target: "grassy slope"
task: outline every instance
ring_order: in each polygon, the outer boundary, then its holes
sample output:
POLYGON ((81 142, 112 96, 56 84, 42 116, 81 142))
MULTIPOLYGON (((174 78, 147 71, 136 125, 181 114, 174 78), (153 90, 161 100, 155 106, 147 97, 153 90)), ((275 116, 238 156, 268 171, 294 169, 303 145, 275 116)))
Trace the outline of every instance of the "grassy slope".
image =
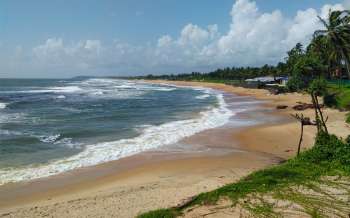
POLYGON ((350 85, 342 85, 336 84, 332 83, 334 84, 329 84, 328 91, 330 94, 334 96, 333 102, 332 102, 335 107, 339 109, 350 109, 350 85))
MULTIPOLYGON (((337 108, 341 110, 349 110, 350 108, 350 85, 348 84, 335 83, 331 83, 330 85, 329 83, 328 92, 329 94, 327 98, 328 98, 328 102, 327 106, 329 106, 337 108)), ((350 124, 350 112, 347 116, 346 122, 350 124)))
POLYGON ((177 208, 163 209, 146 213, 139 216, 139 218, 169 218, 178 216, 185 210, 196 205, 202 205, 213 204, 223 197, 231 199, 233 206, 240 205, 252 214, 259 217, 272 217, 280 215, 274 209, 274 205, 263 200, 265 195, 271 196, 275 199, 282 199, 297 204, 303 208, 303 211, 313 217, 319 217, 326 216, 330 214, 337 214, 341 217, 345 214, 350 213, 350 206, 348 200, 343 201, 335 198, 325 191, 323 192, 321 187, 328 185, 333 188, 340 187, 350 196, 350 185, 339 178, 345 178, 345 181, 350 181, 350 144, 343 142, 335 136, 331 136, 324 134, 318 136, 314 147, 297 157, 277 166, 255 172, 236 183, 230 184, 208 193, 203 193, 199 195, 182 207, 177 208), (316 192, 324 193, 317 198, 299 191, 290 187, 303 187, 316 192), (246 199, 253 195, 256 196, 261 196, 253 201, 241 200, 246 199), (326 179, 335 175, 338 179, 335 181, 326 179))

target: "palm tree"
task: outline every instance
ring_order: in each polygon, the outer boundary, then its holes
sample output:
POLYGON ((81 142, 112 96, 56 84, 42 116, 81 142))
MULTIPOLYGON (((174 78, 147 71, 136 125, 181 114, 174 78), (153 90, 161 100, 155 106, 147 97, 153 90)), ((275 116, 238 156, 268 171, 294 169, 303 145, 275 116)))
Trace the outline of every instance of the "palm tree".
POLYGON ((345 64, 348 74, 349 79, 350 77, 350 10, 345 10, 343 11, 330 11, 328 19, 326 20, 318 16, 319 19, 324 26, 326 30, 317 30, 314 34, 314 38, 322 36, 326 37, 327 42, 331 48, 329 58, 330 58, 329 62, 335 62, 339 65, 345 64))

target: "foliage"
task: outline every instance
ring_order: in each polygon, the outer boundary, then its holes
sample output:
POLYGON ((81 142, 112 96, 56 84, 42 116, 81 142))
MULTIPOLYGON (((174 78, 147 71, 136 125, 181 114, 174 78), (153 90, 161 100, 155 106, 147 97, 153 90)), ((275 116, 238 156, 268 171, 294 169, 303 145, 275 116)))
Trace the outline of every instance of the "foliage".
POLYGON ((324 37, 324 41, 328 46, 328 54, 329 52, 328 58, 329 62, 335 63, 339 66, 344 62, 348 72, 348 76, 350 77, 350 17, 350 11, 347 10, 343 11, 330 11, 329 14, 328 19, 326 20, 320 17, 318 17, 325 29, 316 31, 314 34, 315 37, 324 37))
POLYGON ((349 174, 350 172, 350 143, 345 143, 334 135, 330 135, 322 132, 317 136, 314 148, 308 151, 306 151, 302 159, 304 161, 310 163, 318 164, 327 166, 328 165, 334 169, 340 170, 345 172, 349 174))
POLYGON ((138 218, 175 218, 178 214, 175 210, 169 209, 158 209, 160 210, 153 211, 143 214, 139 215, 138 218))
POLYGON ((328 107, 337 107, 337 103, 338 103, 336 98, 336 94, 332 93, 329 93, 325 95, 323 99, 324 104, 328 107))
POLYGON ((346 123, 350 124, 350 114, 349 112, 346 116, 346 123))
POLYGON ((291 92, 296 92, 302 90, 306 88, 306 85, 302 78, 303 77, 299 74, 295 74, 288 80, 287 85, 287 90, 291 92))
POLYGON ((309 93, 315 93, 317 97, 318 96, 326 96, 327 94, 327 81, 323 78, 321 76, 321 78, 313 80, 309 85, 308 90, 309 93))
POLYGON ((252 78, 264 76, 276 76, 274 77, 285 75, 284 71, 282 69, 284 66, 283 62, 276 66, 265 65, 261 67, 235 67, 229 68, 229 67, 221 69, 221 68, 218 69, 209 73, 193 72, 189 74, 181 74, 173 75, 175 74, 167 75, 148 75, 145 77, 133 77, 139 79, 157 79, 189 81, 210 81, 210 82, 214 81, 223 83, 233 81, 243 81, 247 79, 252 78))
POLYGON ((332 84, 328 84, 327 86, 327 90, 328 94, 324 97, 324 102, 327 106, 336 108, 342 110, 349 110, 350 108, 350 85, 342 85, 332 84))
POLYGON ((316 57, 320 60, 322 65, 327 66, 329 71, 331 66, 335 66, 337 64, 331 59, 330 54, 330 52, 329 52, 331 49, 326 37, 321 35, 319 36, 315 36, 307 48, 307 53, 312 55, 316 57))
POLYGON ((310 82, 316 78, 317 78, 324 74, 325 68, 326 68, 319 56, 314 53, 311 53, 312 49, 305 51, 299 42, 292 50, 288 52, 288 56, 286 65, 289 72, 291 76, 287 84, 287 88, 291 91, 299 91, 304 90, 308 88, 310 82))
POLYGON ((294 67, 299 60, 299 59, 305 55, 305 49, 304 51, 303 46, 301 43, 297 43, 294 48, 287 52, 288 57, 286 59, 286 66, 285 68, 288 74, 291 75, 294 73, 294 67))

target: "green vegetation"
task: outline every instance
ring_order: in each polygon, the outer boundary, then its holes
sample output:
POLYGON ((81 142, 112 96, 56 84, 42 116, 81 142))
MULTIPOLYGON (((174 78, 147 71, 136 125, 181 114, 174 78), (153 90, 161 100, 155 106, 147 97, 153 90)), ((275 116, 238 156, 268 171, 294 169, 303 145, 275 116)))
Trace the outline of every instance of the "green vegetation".
POLYGON ((306 194, 300 191, 300 187, 322 193, 321 186, 337 187, 343 185, 348 187, 343 187, 350 197, 350 188, 349 184, 350 174, 350 144, 344 142, 333 135, 329 135, 323 132, 318 135, 313 148, 303 153, 298 157, 292 159, 280 165, 255 172, 235 183, 227 185, 211 192, 201 194, 196 197, 185 205, 181 207, 151 212, 138 216, 141 218, 175 217, 183 211, 196 205, 202 205, 215 204, 220 198, 226 198, 232 200, 232 207, 240 205, 252 214, 261 217, 272 217, 279 214, 274 209, 275 205, 264 200, 262 196, 270 196, 274 199, 285 200, 296 204, 304 208, 303 212, 312 215, 318 214, 324 216, 328 212, 336 212, 341 214, 350 212, 349 202, 334 199, 330 202, 324 197, 316 197, 310 194, 306 194), (328 179, 333 176, 337 176, 336 180, 328 179), (294 189, 291 187, 299 187, 299 189, 294 189))
POLYGON ((247 79, 251 78, 271 75, 274 76, 281 76, 285 75, 284 70, 285 63, 280 63, 276 66, 265 65, 261 67, 234 67, 230 68, 218 69, 214 71, 209 73, 193 72, 189 74, 165 75, 151 75, 136 77, 132 77, 138 79, 148 79, 150 80, 155 79, 159 79, 177 81, 177 80, 182 81, 195 81, 218 82, 222 83, 237 82, 241 82, 247 79))
POLYGON ((350 108, 350 85, 343 85, 333 84, 329 84, 328 87, 328 93, 326 97, 325 98, 325 104, 328 106, 337 108, 341 110, 349 110, 350 108))
POLYGON ((346 119, 346 123, 350 124, 350 113, 348 113, 346 119))
POLYGON ((321 44, 320 46, 325 45, 328 51, 322 53, 328 55, 327 59, 330 67, 335 67, 337 68, 342 65, 342 61, 344 62, 347 70, 348 75, 350 78, 350 52, 349 54, 350 46, 349 42, 350 38, 350 30, 349 26, 350 20, 350 13, 349 9, 344 11, 330 11, 329 15, 327 20, 321 19, 323 18, 318 17, 326 30, 319 30, 315 32, 314 37, 320 39, 321 44))
POLYGON ((139 218, 174 218, 179 214, 178 211, 171 209, 158 209, 160 210, 153 211, 140 215, 139 218))

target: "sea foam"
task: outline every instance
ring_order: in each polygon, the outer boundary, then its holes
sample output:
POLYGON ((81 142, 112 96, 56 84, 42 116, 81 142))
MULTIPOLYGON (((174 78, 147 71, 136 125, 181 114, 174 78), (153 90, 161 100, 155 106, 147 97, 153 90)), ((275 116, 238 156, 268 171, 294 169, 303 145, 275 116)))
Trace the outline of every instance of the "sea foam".
MULTIPOLYGON (((193 119, 175 121, 156 126, 149 126, 143 129, 143 132, 137 137, 129 139, 124 139, 116 141, 85 145, 83 151, 71 157, 55 161, 52 162, 46 165, 36 166, 30 166, 25 168, 0 170, 0 184, 5 184, 11 182, 16 182, 41 178, 46 177, 79 168, 91 166, 110 161, 117 160, 121 158, 129 156, 145 151, 176 143, 180 140, 205 130, 218 127, 226 124, 234 113, 226 107, 227 105, 221 93, 216 93, 218 105, 209 109, 208 111, 201 112, 199 116, 193 119)), ((212 92, 207 90, 206 92, 212 92)))
POLYGON ((203 94, 205 95, 196 96, 196 99, 201 99, 199 100, 205 99, 210 97, 211 96, 207 94, 203 94))
POLYGON ((0 109, 5 109, 7 107, 7 103, 4 103, 0 102, 0 109))

